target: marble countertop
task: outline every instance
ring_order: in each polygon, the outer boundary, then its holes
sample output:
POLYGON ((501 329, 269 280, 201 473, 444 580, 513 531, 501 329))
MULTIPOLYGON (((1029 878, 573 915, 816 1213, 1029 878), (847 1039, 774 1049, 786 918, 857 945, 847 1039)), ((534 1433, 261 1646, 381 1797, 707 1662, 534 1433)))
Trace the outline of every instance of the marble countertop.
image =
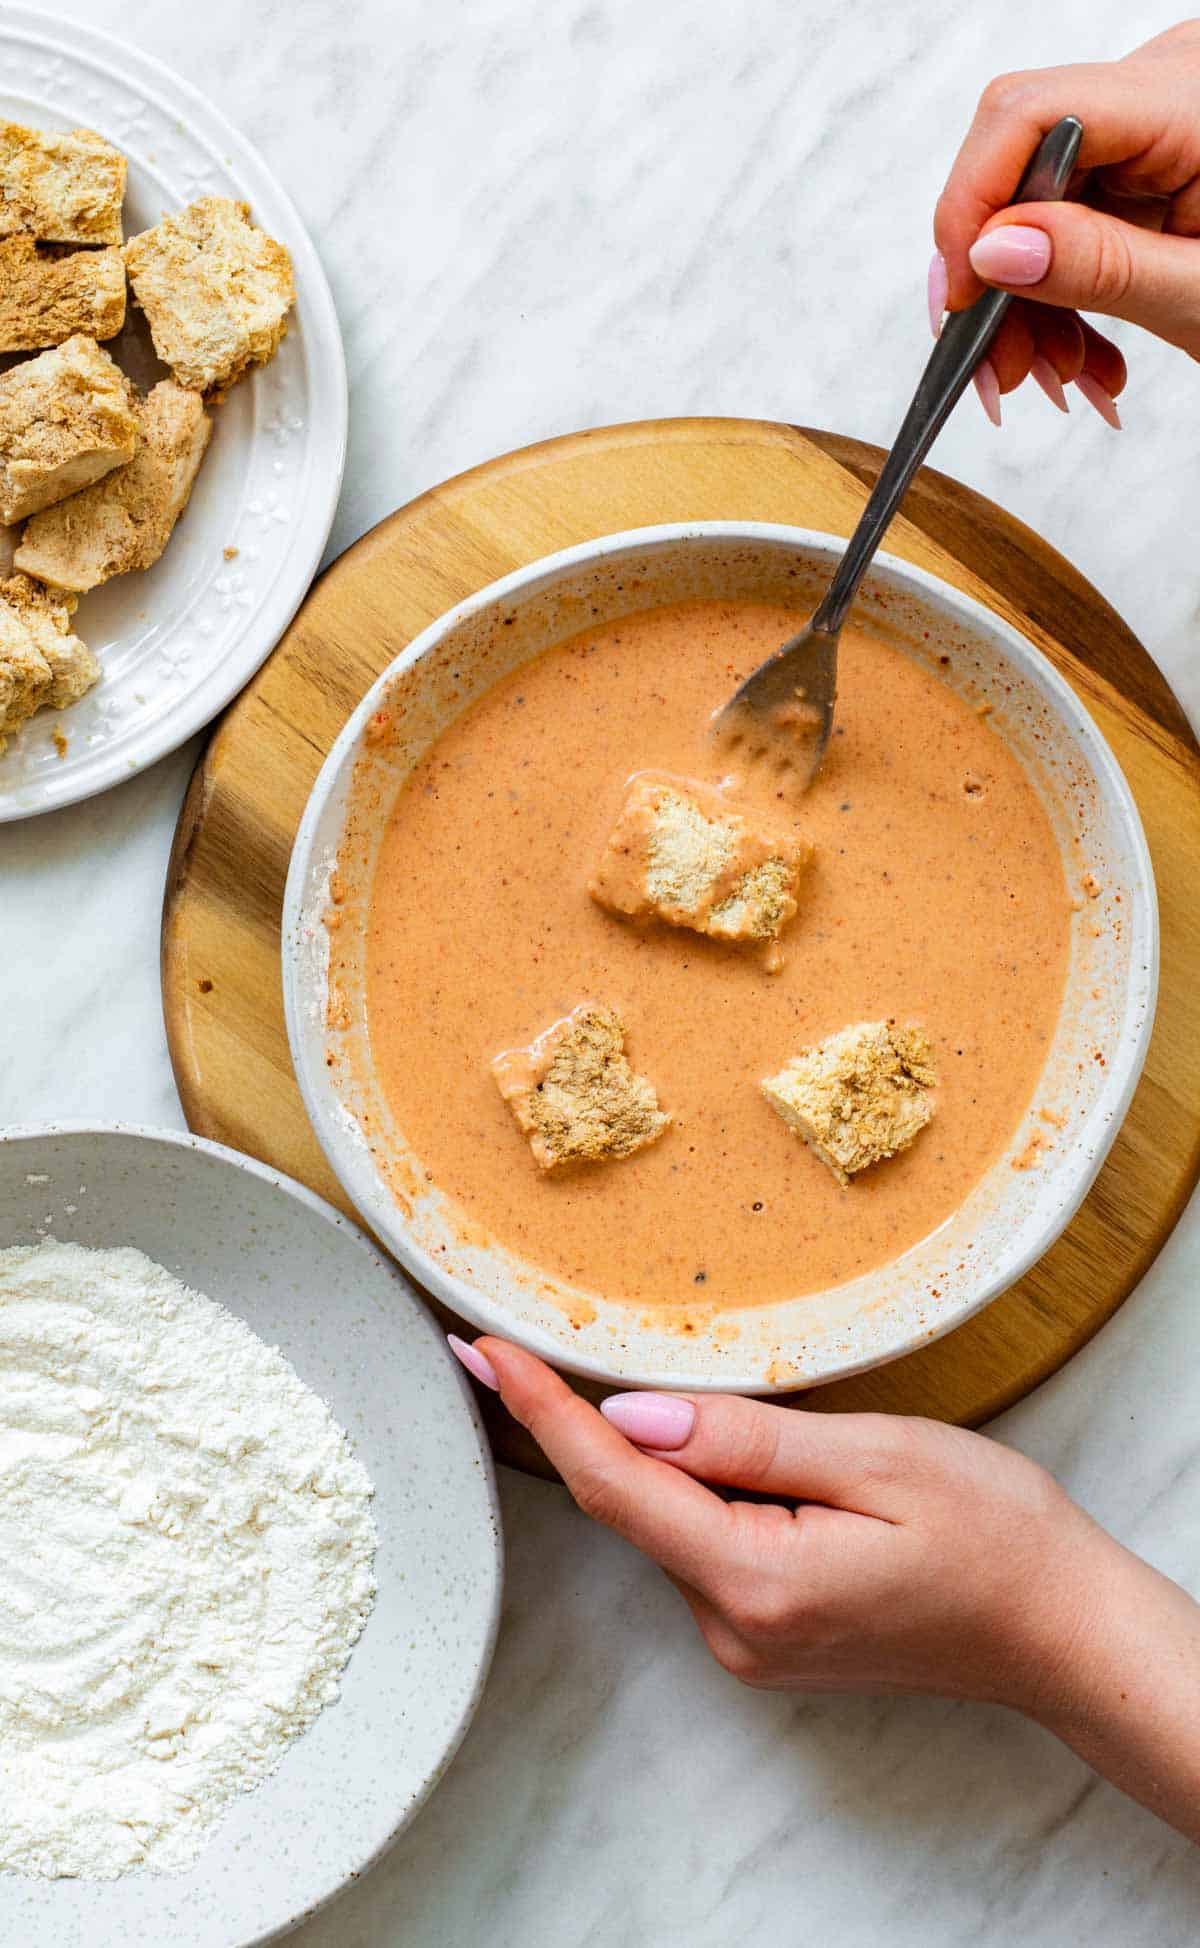
MULTIPOLYGON (((256 142, 296 198, 328 268, 346 337, 353 404, 348 475, 329 554, 425 486, 492 453, 575 427, 680 412, 763 415, 889 440, 928 344, 923 297, 933 199, 980 88, 996 70, 1124 52, 1130 10, 1116 0, 1008 0, 1004 8, 925 0, 720 5, 713 0, 361 0, 351 9, 330 0, 74 0, 62 10, 126 36, 188 75, 256 142)), ((653 1948, 796 1944, 1182 1948, 1200 1938, 1200 1857, 1033 1727, 1001 1711, 935 1701, 802 1699, 743 1691, 709 1663, 678 1597, 651 1567, 577 1514, 559 1489, 502 1476, 510 1564, 504 1625, 489 1692, 455 1766, 421 1819, 382 1866, 294 1939, 305 1948, 653 1948)), ((104 798, 0 833, 0 1120, 108 1117, 180 1124, 160 1017, 157 934, 163 871, 195 744, 104 798)), ((1200 720, 1195 512, 1200 374, 1181 357, 1122 333, 1133 371, 1117 436, 1079 399, 1068 422, 1035 390, 1007 403, 999 434, 968 397, 939 442, 935 460, 1048 535, 1124 613, 1200 720)), ((1046 1464, 1121 1539, 1200 1593, 1199 1208, 1195 1201, 1150 1275, 1109 1327, 1062 1373, 993 1429, 1046 1464)), ((1149 0, 1137 11, 1145 35, 1171 24, 1174 8, 1149 0)))

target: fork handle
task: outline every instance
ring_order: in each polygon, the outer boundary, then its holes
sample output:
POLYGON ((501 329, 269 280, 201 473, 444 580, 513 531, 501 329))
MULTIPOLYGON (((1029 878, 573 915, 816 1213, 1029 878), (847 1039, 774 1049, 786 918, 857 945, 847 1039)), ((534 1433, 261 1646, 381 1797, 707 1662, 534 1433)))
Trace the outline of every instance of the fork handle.
MULTIPOLYGON (((812 619, 811 629, 837 636, 863 576, 912 479, 975 370, 992 343, 1012 299, 1006 291, 988 290, 966 310, 950 314, 931 354, 908 411, 825 596, 812 619)), ((1069 183, 1083 133, 1081 121, 1071 116, 1061 119, 1042 140, 1010 202, 1043 202, 1061 200, 1069 183)))

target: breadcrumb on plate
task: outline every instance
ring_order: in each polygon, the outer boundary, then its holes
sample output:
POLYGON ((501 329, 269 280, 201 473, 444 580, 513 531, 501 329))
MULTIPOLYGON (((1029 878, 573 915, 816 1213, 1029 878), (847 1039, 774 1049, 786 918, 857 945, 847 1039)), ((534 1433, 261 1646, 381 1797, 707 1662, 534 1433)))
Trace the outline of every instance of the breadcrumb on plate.
POLYGON ((160 557, 188 500, 213 428, 199 395, 167 379, 156 385, 138 409, 139 443, 131 462, 103 480, 29 519, 14 558, 16 568, 53 586, 82 593, 121 573, 150 568, 160 557))
POLYGON ((271 359, 285 334, 287 314, 295 298, 291 259, 286 249, 251 221, 248 203, 210 195, 129 240, 124 256, 135 298, 146 316, 156 351, 181 385, 209 394, 221 394, 251 367, 271 359))
POLYGON ((9 735, 20 727, 48 698, 53 679, 50 667, 19 615, 5 603, 0 602, 0 753, 5 749, 9 735))
POLYGON ((78 603, 73 595, 46 587, 19 572, 0 582, 0 601, 19 616, 51 671, 51 686, 43 702, 60 711, 78 700, 94 686, 101 673, 99 662, 84 642, 73 633, 72 618, 78 603))
POLYGON ((0 352, 32 351, 61 344, 74 334, 85 334, 98 341, 112 339, 123 327, 126 309, 126 282, 123 258, 119 248, 65 250, 57 245, 41 245, 26 234, 0 239, 0 352))
POLYGON ((39 130, 11 122, 0 122, 0 236, 25 234, 42 241, 110 245, 122 243, 122 209, 127 173, 126 157, 94 131, 82 127, 69 131, 39 130))
POLYGON ((78 492, 132 459, 138 440, 137 394, 126 376, 92 337, 77 334, 0 375, 0 521, 12 525, 78 492))

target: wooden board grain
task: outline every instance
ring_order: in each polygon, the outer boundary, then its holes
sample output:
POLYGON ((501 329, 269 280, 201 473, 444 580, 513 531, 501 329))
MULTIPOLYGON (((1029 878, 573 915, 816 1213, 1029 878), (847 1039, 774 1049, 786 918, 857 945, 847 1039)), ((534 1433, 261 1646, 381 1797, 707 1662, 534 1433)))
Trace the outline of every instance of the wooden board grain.
MULTIPOLYGON (((162 931, 163 996, 169 1044, 186 1116, 192 1129, 268 1161, 348 1209, 309 1127, 291 1067, 280 996, 279 921, 290 848, 308 792, 330 744, 372 680, 418 631, 463 597, 527 561, 603 533, 665 521, 751 517, 848 534, 881 462, 880 451, 833 434, 754 421, 695 419, 642 423, 567 436, 502 457, 434 488, 367 534, 320 578, 275 653, 217 728, 196 771, 180 820, 167 882, 162 931)), ((1141 808, 1157 875, 1162 925, 1161 1001, 1144 1078, 1108 1162, 1068 1232, 1014 1289, 949 1336, 888 1366, 803 1396, 804 1404, 828 1410, 885 1409, 976 1425, 1013 1403, 1059 1367, 1118 1307, 1155 1257, 1200 1173, 1200 906, 1194 895, 1200 840, 1200 753, 1178 702, 1146 652, 1100 594, 1037 536, 973 491, 926 469, 915 483, 885 545, 993 608, 1039 645, 1078 691, 1114 748, 1141 808)), ((494 1410, 490 1423, 500 1457, 536 1468, 540 1458, 494 1410)))

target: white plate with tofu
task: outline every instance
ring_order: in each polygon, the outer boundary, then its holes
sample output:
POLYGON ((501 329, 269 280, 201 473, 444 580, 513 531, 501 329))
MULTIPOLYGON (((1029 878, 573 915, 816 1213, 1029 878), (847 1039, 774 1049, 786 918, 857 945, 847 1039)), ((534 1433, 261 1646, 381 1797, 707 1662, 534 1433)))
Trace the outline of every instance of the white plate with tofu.
POLYGON ((17 6, 5 8, 0 25, 0 507, 0 659, 0 721, 19 720, 0 751, 0 822, 55 809, 109 788, 176 748, 230 702, 268 655, 305 594, 325 546, 340 490, 348 425, 345 363, 336 315, 321 264, 292 204, 254 149, 190 86, 148 57, 89 28, 17 6))
MULTIPOLYGON (((1159 958, 1153 874, 1135 803, 1115 758, 1078 698, 1038 650, 990 611, 910 564, 882 555, 865 584, 855 616, 959 697, 963 717, 985 718, 1044 811, 1046 855, 1059 863, 1069 939, 1062 1007, 1048 1014, 1045 1058, 1011 1136, 941 1223, 871 1272, 777 1301, 695 1308, 683 1325, 523 1260, 454 1206, 400 1126, 374 1068, 366 1012, 368 922, 374 876, 397 792, 446 730, 508 677, 580 631, 688 599, 804 604, 826 583, 843 544, 827 535, 754 523, 706 523, 612 535, 533 564, 482 591, 423 632, 370 690, 325 761, 297 836, 284 909, 284 989, 291 1045, 309 1117, 344 1187, 373 1229, 428 1289, 478 1327, 510 1336, 569 1370, 608 1383, 763 1392, 799 1389, 882 1364, 948 1331, 1010 1286, 1055 1240, 1079 1206, 1111 1145, 1141 1072, 1153 1020, 1159 958)), ((920 1138, 930 1114, 927 1030, 937 1041, 937 993, 919 1025, 854 1016, 817 1048, 780 1044, 774 1064, 737 1078, 737 1088, 766 1094, 762 1143, 772 1141, 771 1109, 783 1119, 799 1172, 819 1172, 837 1198, 859 1197, 857 1172, 893 1168, 885 1158, 920 1138), (856 1066, 871 1080, 870 1114, 886 1113, 886 1142, 871 1128, 834 1132, 823 1125, 827 1090, 856 1066)), ((670 1150, 652 1091, 656 1052, 643 1026, 624 1064, 621 1021, 593 1007, 589 1018, 632 1142, 575 1152, 584 1168, 626 1171, 670 1150)), ((577 1068, 588 1053, 578 1011, 551 1036, 501 1058, 496 1079, 532 1149, 529 1167, 568 1159, 538 1154, 558 1138, 529 1096, 567 1039, 577 1068)), ((588 890, 627 924, 623 877, 603 861, 588 890)), ((799 913, 784 941, 803 971, 805 862, 796 857, 799 913)), ((671 911, 657 902, 657 921, 711 932, 712 911, 671 911)), ((405 1011, 421 1010, 419 959, 414 958, 402 990, 405 1011)), ((618 824, 615 851, 628 863, 631 834, 618 824)), ((748 864, 732 832, 729 871, 748 864)), ((641 799, 625 817, 641 832, 641 799)), ((963 947, 950 939, 949 979, 963 947)))

